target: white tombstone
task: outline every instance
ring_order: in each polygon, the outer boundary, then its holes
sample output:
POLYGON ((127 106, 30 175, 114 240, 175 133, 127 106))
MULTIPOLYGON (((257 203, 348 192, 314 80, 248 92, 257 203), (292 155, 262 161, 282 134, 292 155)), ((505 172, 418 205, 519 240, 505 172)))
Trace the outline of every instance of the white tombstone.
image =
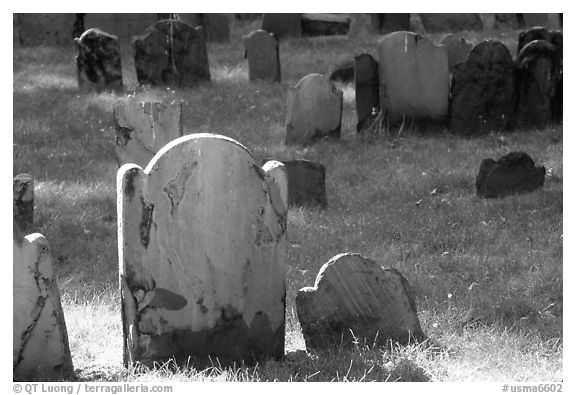
POLYGON ((124 361, 127 366, 137 361, 147 365, 170 358, 191 358, 201 363, 209 357, 222 363, 251 362, 268 357, 281 358, 284 352, 286 225, 286 198, 275 180, 256 164, 255 160, 245 147, 233 139, 215 134, 200 133, 188 135, 173 141, 160 150, 144 170, 136 164, 126 164, 118 170, 118 207, 120 280, 124 334, 124 361))

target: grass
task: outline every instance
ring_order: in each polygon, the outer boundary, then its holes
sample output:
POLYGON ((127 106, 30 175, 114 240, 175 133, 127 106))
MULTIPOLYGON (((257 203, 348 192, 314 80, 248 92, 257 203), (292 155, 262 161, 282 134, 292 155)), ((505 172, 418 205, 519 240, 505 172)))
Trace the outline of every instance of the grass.
MULTIPOLYGON (((360 29, 363 17, 358 15, 350 36, 281 41, 282 84, 249 83, 240 37, 258 26, 258 22, 233 22, 231 43, 208 45, 212 83, 177 91, 156 88, 155 93, 183 101, 185 132, 215 132, 235 138, 250 149, 258 161, 266 157, 312 159, 327 166, 328 209, 291 208, 288 216, 287 351, 301 350, 305 347, 295 312, 294 298, 299 288, 312 285, 320 266, 333 256, 350 250, 402 271, 414 291, 422 326, 432 342, 373 349, 360 344, 352 349, 290 354, 284 361, 265 361, 257 366, 220 367, 217 362, 209 369, 198 371, 192 366, 160 366, 152 370, 124 369, 122 365, 122 337, 117 287, 117 254, 114 137, 112 107, 122 93, 81 94, 77 88, 73 48, 15 48, 13 63, 13 175, 26 171, 35 177, 35 228, 49 239, 59 280, 73 359, 79 380, 102 381, 554 381, 562 381, 563 323, 562 253, 563 249, 563 126, 465 138, 449 133, 420 134, 408 131, 369 137, 356 137, 353 86, 339 84, 345 95, 341 140, 323 141, 308 147, 287 147, 282 144, 285 117, 286 89, 307 73, 327 71, 334 65, 366 50, 376 55, 378 37, 360 29), (496 158, 513 150, 524 150, 547 169, 544 188, 530 194, 486 201, 475 196, 475 176, 482 158, 496 158)), ((501 39, 514 53, 517 30, 465 34, 474 43, 487 38, 501 39)), ((430 35, 437 42, 442 35, 430 35)))

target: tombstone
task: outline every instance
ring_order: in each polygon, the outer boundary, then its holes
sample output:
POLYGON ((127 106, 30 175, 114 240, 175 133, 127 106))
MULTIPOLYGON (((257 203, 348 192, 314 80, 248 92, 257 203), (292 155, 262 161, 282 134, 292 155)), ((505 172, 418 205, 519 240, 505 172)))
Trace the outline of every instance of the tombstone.
POLYGON ((78 38, 74 40, 79 53, 76 57, 77 74, 79 89, 84 90, 106 91, 107 90, 118 90, 122 88, 122 79, 121 62, 118 42, 117 37, 97 29, 93 28, 87 30, 78 38))
POLYGON ((285 140, 285 144, 299 144, 304 145, 323 138, 340 138, 342 112, 343 92, 339 90, 324 76, 320 74, 309 74, 301 79, 294 88, 289 86, 287 96, 287 116, 285 140))
POLYGON ((303 159, 277 161, 268 159, 263 167, 265 169, 275 163, 282 163, 285 174, 287 195, 287 202, 288 206, 318 206, 324 208, 327 206, 326 188, 325 189, 326 169, 322 164, 303 159))
POLYGON ((445 45, 447 49, 448 57, 448 62, 449 72, 453 74, 454 67, 457 63, 465 61, 472 48, 472 44, 466 41, 464 37, 459 34, 450 33, 441 38, 440 44, 445 45))
POLYGON ((70 13, 19 13, 17 17, 18 30, 20 35, 20 44, 24 46, 55 45, 68 45, 72 43, 75 19, 75 15, 70 13))
POLYGON ((203 81, 210 81, 210 75, 206 45, 203 28, 199 27, 194 28, 181 20, 170 19, 160 21, 147 29, 143 35, 134 38, 136 69, 140 83, 158 86, 191 87, 203 81))
POLYGON ((355 97, 357 117, 357 125, 356 127, 357 133, 360 133, 371 125, 374 120, 376 115, 380 112, 380 101, 379 90, 380 85, 378 71, 378 63, 368 52, 355 57, 355 61, 354 65, 355 71, 355 97))
POLYGON ((489 40, 480 43, 473 48, 466 61, 455 65, 451 90, 451 99, 449 123, 450 129, 461 134, 467 134, 480 132, 499 131, 511 129, 514 125, 515 65, 507 46, 497 41, 489 40))
POLYGON ((83 16, 83 21, 84 29, 96 28, 110 34, 117 36, 120 34, 119 27, 123 29, 126 35, 130 39, 134 36, 142 34, 147 28, 155 23, 159 20, 159 14, 149 13, 124 13, 120 14, 104 13, 85 13, 83 16), (117 24, 117 18, 120 18, 121 25, 117 24))
POLYGON ((549 19, 548 14, 544 13, 524 13, 523 15, 523 19, 525 22, 526 27, 539 26, 544 27, 548 27, 549 25, 549 19))
POLYGON ((439 32, 473 31, 481 31, 483 28, 482 21, 478 13, 449 13, 445 14, 439 13, 428 14, 424 13, 420 13, 419 15, 425 29, 428 33, 439 32))
POLYGON ((390 340, 405 344, 412 340, 422 341, 425 337, 420 325, 414 298, 407 281, 395 268, 382 268, 375 262, 355 253, 343 253, 335 256, 322 266, 316 278, 315 287, 306 287, 299 290, 296 299, 297 312, 307 348, 327 348, 335 346, 350 346, 357 338, 360 343, 370 346, 384 346, 390 340))
POLYGON ((525 27, 525 23, 524 21, 523 14, 515 13, 495 13, 495 27, 500 29, 505 28, 517 29, 525 27))
POLYGON ((273 82, 281 82, 281 72, 279 52, 279 44, 277 38, 273 35, 262 30, 252 31, 249 35, 243 37, 243 41, 245 49, 245 56, 248 60, 249 70, 249 81, 261 80, 265 80, 273 82))
POLYGON ((13 376, 15 381, 57 381, 74 379, 74 370, 68 340, 66 326, 48 242, 42 234, 36 233, 22 237, 17 223, 14 223, 13 248, 13 376))
POLYGON ((144 170, 136 164, 127 164, 118 169, 118 198, 120 283, 124 337, 124 364, 128 365, 139 362, 148 366, 172 358, 179 360, 188 358, 199 366, 217 360, 223 364, 253 363, 266 358, 281 358, 284 354, 286 271, 286 196, 281 196, 280 186, 257 165, 248 150, 234 139, 214 134, 201 133, 186 135, 173 141, 160 150, 144 170))
POLYGON ((378 49, 381 106, 385 113, 387 121, 393 126, 408 121, 416 126, 431 127, 444 124, 447 118, 450 80, 449 74, 447 49, 444 45, 437 46, 427 39, 415 33, 409 32, 397 32, 387 35, 380 41, 378 49))
POLYGON ((481 163, 479 171, 476 178, 476 189, 478 197, 487 198, 502 198, 510 195, 526 193, 533 191, 542 187, 544 183, 545 173, 545 167, 536 167, 531 157, 527 154, 523 152, 511 152, 496 161, 492 159, 484 159, 481 163))
POLYGON ((289 194, 289 182, 288 177, 287 168, 284 163, 274 160, 267 160, 262 167, 262 169, 278 186, 280 194, 282 197, 286 206, 288 206, 289 194))
POLYGON ((386 34, 397 31, 410 31, 410 13, 389 13, 387 14, 370 14, 372 25, 374 30, 375 30, 380 34, 386 34))
POLYGON ((310 37, 317 36, 346 35, 350 29, 351 19, 349 16, 336 14, 303 14, 301 21, 302 36, 306 36, 310 37))
POLYGON ((160 100, 149 101, 136 95, 114 105, 114 121, 116 132, 116 154, 118 165, 129 163, 135 163, 144 168, 159 150, 171 141, 183 136, 182 117, 182 102, 167 103, 160 100))
POLYGON ((275 35, 279 39, 289 37, 301 37, 301 26, 302 14, 296 13, 265 13, 263 15, 261 29, 275 35))
POLYGON ((13 178, 13 216, 14 220, 20 229, 24 232, 29 232, 33 230, 34 214, 34 179, 28 174, 22 173, 13 178))
POLYGON ((547 28, 541 27, 533 27, 523 31, 519 33, 518 37, 517 54, 518 55, 524 46, 530 42, 536 40, 543 40, 550 41, 550 33, 547 28))

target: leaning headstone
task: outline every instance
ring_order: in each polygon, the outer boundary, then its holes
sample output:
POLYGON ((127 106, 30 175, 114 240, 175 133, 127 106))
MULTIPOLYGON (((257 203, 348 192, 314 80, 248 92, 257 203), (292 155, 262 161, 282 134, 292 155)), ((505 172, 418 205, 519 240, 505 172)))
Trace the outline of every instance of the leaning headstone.
POLYGON ((302 32, 301 27, 302 14, 296 13, 265 13, 263 15, 261 29, 275 35, 279 39, 287 37, 300 37, 302 32))
POLYGON ((174 19, 160 20, 154 25, 149 27, 142 36, 138 36, 134 38, 135 55, 136 67, 140 83, 158 86, 189 87, 203 81, 210 81, 210 75, 206 45, 204 33, 202 27, 195 28, 184 22, 174 19))
POLYGON ((449 33, 441 39, 440 44, 445 45, 447 49, 448 55, 448 65, 450 73, 453 73, 454 67, 457 63, 462 62, 466 60, 472 48, 472 44, 466 41, 464 37, 460 34, 449 33))
POLYGON ((19 228, 24 232, 28 232, 33 229, 34 211, 34 179, 28 174, 22 173, 13 178, 13 218, 19 228))
POLYGON ((114 106, 114 121, 116 132, 116 155, 118 164, 135 163, 144 168, 159 150, 171 141, 183 136, 182 117, 182 102, 174 102, 150 101, 137 96, 130 97, 114 106))
POLYGON ((377 115, 380 111, 380 98, 379 94, 380 86, 378 71, 378 63, 368 52, 355 57, 354 69, 355 87, 355 97, 357 117, 357 124, 356 128, 358 134, 371 125, 377 115))
POLYGON ((334 14, 303 14, 301 21, 302 36, 306 36, 310 37, 317 36, 346 35, 350 29, 351 19, 349 16, 334 14))
POLYGON ((280 82, 281 78, 281 74, 278 39, 271 34, 262 30, 252 31, 249 35, 243 37, 243 41, 245 49, 245 56, 248 60, 249 76, 249 81, 264 80, 275 82, 280 82))
POLYGON ((326 77, 320 74, 309 74, 301 79, 294 88, 289 86, 287 96, 287 116, 285 140, 285 144, 307 144, 319 139, 330 137, 340 137, 342 112, 343 92, 335 87, 326 77))
POLYGON ((439 32, 473 31, 481 31, 483 27, 482 21, 478 13, 449 13, 445 14, 439 13, 428 14, 424 13, 420 13, 419 15, 425 29, 428 33, 439 32))
POLYGON ((447 120, 448 108, 450 79, 449 74, 447 49, 444 45, 437 46, 427 39, 415 33, 409 32, 395 32, 385 36, 380 42, 378 49, 381 105, 388 122, 392 125, 399 124, 405 121, 411 121, 416 125, 425 126, 441 125, 447 120))
POLYGON ((49 381, 70 380, 75 375, 68 341, 66 326, 48 242, 41 234, 35 233, 23 237, 18 230, 18 225, 14 223, 15 231, 13 238, 13 376, 15 381, 49 381))
POLYGON ((75 15, 71 13, 18 13, 17 20, 19 36, 19 43, 24 46, 55 45, 69 45, 73 38, 75 15))
POLYGON ((397 31, 410 31, 410 13, 388 13, 386 14, 370 14, 371 18, 372 26, 379 34, 386 34, 397 31))
POLYGON ((116 36, 104 32, 95 28, 86 30, 79 38, 74 40, 78 50, 76 61, 78 81, 79 88, 82 90, 93 90, 97 91, 114 90, 122 89, 122 75, 119 45, 116 36))
POLYGON ((335 346, 350 346, 356 339, 361 343, 370 346, 384 346, 390 340, 405 344, 412 340, 422 341, 425 337, 419 322, 415 301, 407 281, 397 269, 389 268, 383 269, 374 261, 353 253, 344 253, 334 257, 324 264, 317 275, 314 287, 306 287, 299 290, 296 299, 297 312, 307 348, 327 348, 335 346))
POLYGON ((541 27, 533 27, 523 31, 519 33, 518 38, 517 50, 517 54, 519 54, 523 47, 529 43, 535 40, 550 40, 550 33, 547 28, 541 27))
POLYGON ((284 356, 286 252, 286 198, 272 177, 260 168, 246 148, 236 141, 225 136, 203 133, 187 135, 173 141, 160 150, 144 170, 136 164, 126 164, 119 169, 117 178, 119 237, 120 283, 124 337, 124 361, 126 365, 138 362, 148 365, 173 358, 177 360, 189 358, 199 365, 217 360, 224 364, 247 362, 252 363, 269 357, 278 358, 284 356))
POLYGON ((527 27, 536 26, 548 27, 549 25, 549 19, 548 14, 544 13, 524 13, 523 18, 527 27))
POLYGON ((449 124, 450 129, 458 133, 465 134, 480 132, 499 131, 512 128, 514 123, 515 73, 515 65, 508 49, 505 45, 497 41, 489 40, 480 43, 473 48, 465 62, 456 64, 452 79, 449 124))
POLYGON ((545 167, 536 167, 531 157, 527 154, 523 152, 512 152, 495 161, 492 159, 484 159, 481 163, 479 171, 476 178, 476 189, 478 197, 487 198, 501 198, 511 195, 531 192, 542 187, 544 183, 545 173, 545 167))

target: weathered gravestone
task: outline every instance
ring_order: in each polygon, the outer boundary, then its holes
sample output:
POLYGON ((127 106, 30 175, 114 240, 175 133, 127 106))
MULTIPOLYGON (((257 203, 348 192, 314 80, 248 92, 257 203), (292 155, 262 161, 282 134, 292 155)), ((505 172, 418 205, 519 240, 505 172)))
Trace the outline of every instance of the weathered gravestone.
POLYGON ((75 14, 67 13, 20 13, 16 15, 16 22, 18 26, 19 38, 19 43, 24 46, 53 45, 69 45, 73 37, 75 14))
POLYGON ((518 37, 517 52, 517 56, 521 52, 522 48, 529 43, 535 40, 543 40, 550 41, 550 33, 547 28, 541 27, 533 27, 523 31, 519 33, 518 37))
POLYGON ((428 33, 439 32, 471 31, 478 31, 483 29, 482 21, 478 13, 448 13, 444 14, 440 13, 431 13, 433 14, 420 13, 419 15, 425 29, 428 33))
POLYGON ((441 125, 447 120, 450 81, 447 50, 444 45, 437 46, 427 39, 415 33, 409 32, 395 32, 385 36, 380 42, 378 50, 380 73, 380 101, 387 120, 392 125, 399 124, 407 120, 418 126, 426 126, 441 125))
POLYGON ((22 173, 13 178, 13 215, 14 221, 22 232, 28 232, 33 229, 34 215, 34 179, 28 174, 22 173))
POLYGON ((147 29, 143 35, 134 38, 136 69, 140 83, 160 86, 165 85, 177 87, 189 87, 203 81, 210 81, 210 75, 206 45, 203 28, 199 26, 195 28, 184 22, 174 19, 166 19, 158 22, 147 29))
POLYGON ((389 340, 406 343, 412 340, 422 341, 425 337, 418 318, 415 301, 407 281, 398 271, 392 268, 383 269, 375 262, 354 253, 344 253, 334 257, 324 264, 317 275, 314 287, 306 287, 299 290, 296 299, 297 312, 307 348, 325 348, 333 346, 350 345, 357 339, 364 344, 378 346, 385 345, 389 340))
POLYGON ((144 168, 159 150, 171 141, 183 136, 182 117, 182 102, 167 103, 160 100, 146 99, 136 95, 114 105, 114 121, 116 132, 116 154, 118 164, 135 163, 144 168))
POLYGON ((281 79, 281 73, 279 51, 279 44, 277 38, 273 35, 262 30, 252 31, 249 35, 243 37, 243 41, 245 49, 245 56, 248 60, 249 68, 249 81, 262 80, 266 80, 278 83, 281 79))
POLYGON ((78 54, 76 60, 78 83, 80 89, 101 91, 108 90, 116 90, 122 88, 122 73, 119 47, 117 37, 95 28, 86 30, 79 38, 74 40, 78 50, 78 54))
POLYGON ((462 62, 466 60, 472 48, 472 44, 466 41, 464 37, 459 34, 450 33, 441 38, 440 44, 446 46, 448 55, 448 62, 449 72, 453 74, 454 67, 457 63, 462 62))
POLYGON ((478 197, 487 198, 499 198, 511 195, 530 192, 542 187, 544 182, 545 174, 545 167, 536 167, 531 157, 527 154, 523 152, 511 152, 496 161, 492 159, 484 159, 481 163, 479 171, 476 178, 476 189, 478 197))
POLYGON ((53 270, 49 245, 44 236, 38 233, 23 236, 19 229, 18 224, 14 223, 13 248, 13 378, 17 381, 47 381, 68 380, 74 377, 74 370, 70 352, 65 321, 55 274, 53 270))
POLYGON ((275 35, 279 39, 287 37, 300 37, 302 31, 301 26, 302 14, 298 13, 265 13, 263 15, 261 29, 275 35))
POLYGON ((380 111, 380 85, 378 71, 378 63, 368 52, 355 57, 354 67, 355 89, 355 97, 357 117, 357 125, 356 127, 357 133, 360 133, 365 129, 369 128, 380 111))
POLYGON ((372 26, 379 34, 386 34, 397 31, 410 31, 410 13, 388 13, 386 14, 370 14, 372 26))
POLYGON ((173 357, 177 359, 190 357, 202 365, 209 358, 225 363, 252 363, 263 358, 281 358, 284 353, 286 222, 287 208, 279 187, 272 178, 260 168, 246 148, 231 138, 212 134, 190 134, 173 141, 160 150, 144 170, 135 164, 123 165, 118 172, 118 200, 120 281, 124 335, 124 361, 126 365, 137 362, 147 365, 173 357))
POLYGON ((515 65, 508 49, 505 45, 497 41, 489 40, 480 43, 473 48, 465 62, 456 64, 453 74, 449 123, 450 129, 459 133, 465 134, 479 132, 499 131, 512 128, 514 124, 515 76, 515 65))
POLYGON ((301 21, 301 30, 302 36, 319 36, 342 35, 347 35, 350 28, 351 20, 350 16, 335 14, 303 14, 301 21))
POLYGON ((262 169, 278 186, 280 194, 286 205, 288 205, 288 198, 289 194, 288 189, 289 187, 287 170, 286 166, 282 162, 274 160, 267 160, 262 167, 262 169))
POLYGON ((343 96, 343 92, 339 90, 324 76, 320 74, 309 74, 301 79, 294 87, 289 87, 287 97, 287 115, 285 144, 306 144, 322 138, 333 137, 340 137, 343 96))

